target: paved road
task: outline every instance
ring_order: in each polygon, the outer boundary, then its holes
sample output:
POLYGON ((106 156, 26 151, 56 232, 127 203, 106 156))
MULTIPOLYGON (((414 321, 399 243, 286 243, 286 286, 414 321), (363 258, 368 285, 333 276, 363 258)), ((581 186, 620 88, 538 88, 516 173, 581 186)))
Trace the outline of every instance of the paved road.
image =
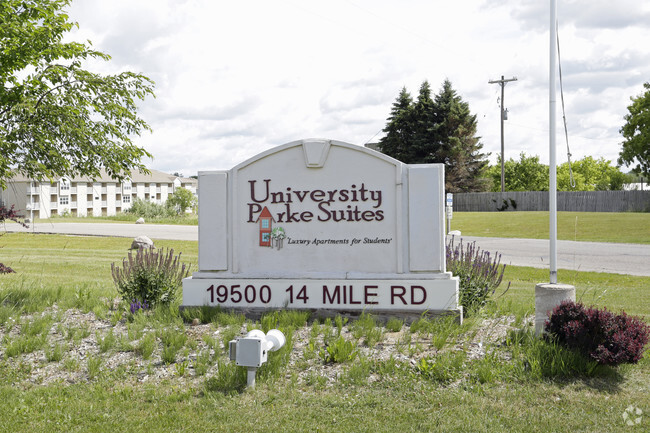
MULTIPOLYGON (((627 274, 631 275, 650 276, 650 245, 588 242, 558 241, 558 268, 563 269, 627 274)), ((142 224, 84 223, 35 223, 27 230, 16 224, 9 223, 5 225, 7 231, 85 235, 135 237, 139 235, 145 235, 153 239, 198 240, 198 226, 142 224)), ((543 268, 549 268, 549 240, 502 238, 474 237, 462 236, 464 242, 476 242, 481 249, 502 254, 502 263, 543 268)))
MULTIPOLYGON (((559 269, 616 273, 643 276, 650 276, 650 245, 634 244, 566 241, 559 240, 557 244, 557 265, 559 269)), ((476 242, 481 249, 492 252, 498 252, 502 254, 502 263, 511 264, 517 266, 529 266, 549 269, 549 240, 504 238, 472 237, 463 237, 464 242, 476 242)))

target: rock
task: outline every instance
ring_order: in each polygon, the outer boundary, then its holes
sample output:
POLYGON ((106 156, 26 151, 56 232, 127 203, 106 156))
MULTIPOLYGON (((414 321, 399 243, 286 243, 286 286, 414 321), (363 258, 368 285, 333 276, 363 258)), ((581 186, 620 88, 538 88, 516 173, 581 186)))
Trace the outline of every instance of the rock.
POLYGON ((137 219, 135 223, 138 224, 144 224, 145 222, 144 218, 141 217, 137 219))
POLYGON ((131 249, 149 248, 153 248, 154 244, 152 240, 146 236, 137 236, 133 241, 131 245, 131 249))

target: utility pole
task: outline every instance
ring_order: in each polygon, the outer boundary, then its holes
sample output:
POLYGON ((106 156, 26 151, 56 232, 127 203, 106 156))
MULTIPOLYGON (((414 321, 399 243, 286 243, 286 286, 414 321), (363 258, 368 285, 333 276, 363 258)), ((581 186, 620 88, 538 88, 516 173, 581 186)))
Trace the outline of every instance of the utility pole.
POLYGON ((517 81, 517 76, 509 79, 505 79, 503 75, 502 75, 500 80, 491 80, 487 83, 492 84, 498 83, 501 87, 501 96, 500 100, 501 110, 501 192, 505 192, 505 182, 504 165, 505 161, 504 156, 504 120, 507 120, 507 110, 504 110, 504 89, 506 82, 517 81))

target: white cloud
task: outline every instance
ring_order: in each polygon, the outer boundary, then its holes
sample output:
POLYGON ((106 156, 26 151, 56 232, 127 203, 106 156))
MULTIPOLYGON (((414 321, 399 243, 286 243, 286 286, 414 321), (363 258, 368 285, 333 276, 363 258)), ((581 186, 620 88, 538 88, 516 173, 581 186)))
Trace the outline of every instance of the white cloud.
MULTIPOLYGON (((548 159, 548 3, 533 0, 517 2, 471 0, 460 2, 410 0, 399 3, 385 0, 333 0, 326 2, 306 2, 297 0, 220 2, 205 0, 84 0, 73 3, 70 16, 81 25, 74 38, 92 40, 95 47, 113 56, 111 63, 91 65, 104 73, 131 70, 144 73, 156 81, 156 98, 144 102, 141 113, 155 131, 136 140, 155 156, 152 168, 189 175, 199 170, 226 169, 270 147, 302 138, 323 137, 361 144, 378 138, 402 85, 416 97, 421 81, 428 80, 435 94, 447 77, 477 116, 484 150, 495 160, 500 147, 498 87, 487 80, 515 76, 520 80, 506 86, 505 101, 511 115, 506 124, 506 157, 516 157, 521 151, 548 159)), ((616 159, 619 149, 619 130, 630 97, 640 92, 644 78, 650 76, 650 52, 647 43, 650 9, 642 2, 623 0, 614 7, 603 1, 561 1, 559 7, 565 94, 573 154, 616 159)))

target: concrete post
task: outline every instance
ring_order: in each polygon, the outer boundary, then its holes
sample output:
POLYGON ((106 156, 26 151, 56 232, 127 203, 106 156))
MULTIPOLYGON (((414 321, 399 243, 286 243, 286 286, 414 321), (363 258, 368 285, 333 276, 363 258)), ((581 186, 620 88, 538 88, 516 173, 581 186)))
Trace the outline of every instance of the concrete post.
POLYGON ((575 289, 574 285, 562 284, 541 283, 536 285, 535 290, 535 332, 536 336, 540 336, 543 332, 545 323, 553 309, 563 301, 568 300, 575 301, 575 289))

